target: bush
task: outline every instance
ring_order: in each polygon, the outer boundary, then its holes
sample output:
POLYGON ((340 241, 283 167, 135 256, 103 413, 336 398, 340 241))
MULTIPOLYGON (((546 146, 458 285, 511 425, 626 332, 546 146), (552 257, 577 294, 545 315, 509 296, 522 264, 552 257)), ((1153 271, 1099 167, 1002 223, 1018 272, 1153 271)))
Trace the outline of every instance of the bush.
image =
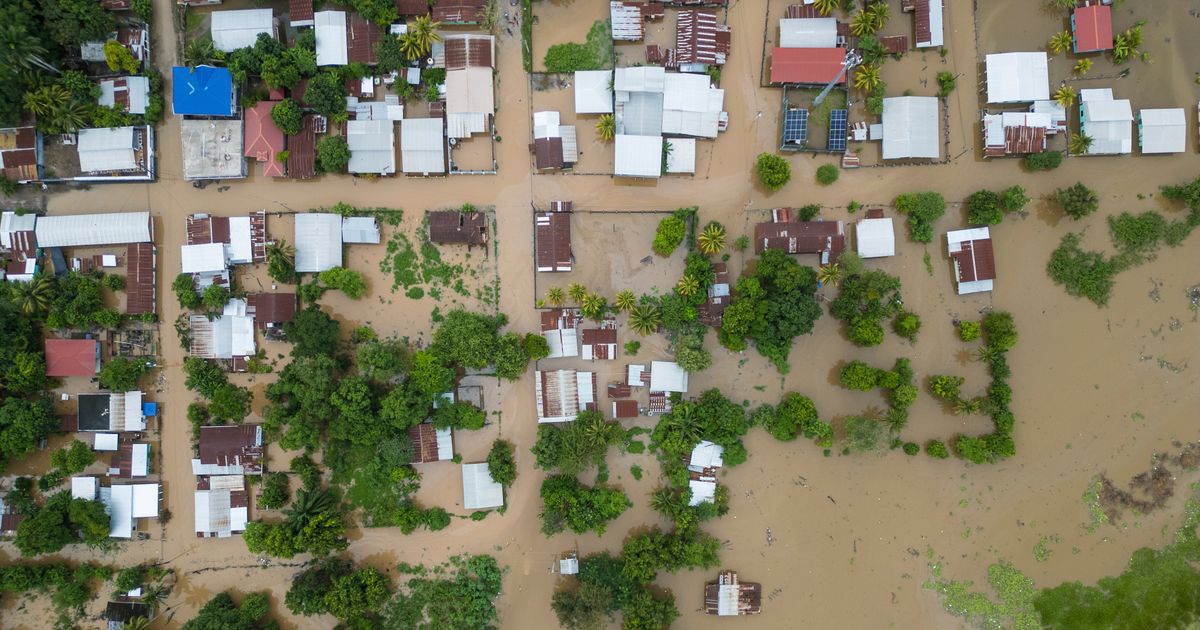
POLYGON ((196 289, 195 279, 191 274, 181 273, 176 277, 171 286, 179 302, 182 309, 189 310, 193 310, 198 309, 201 305, 201 299, 196 289))
POLYGON ((918 444, 911 442, 905 442, 902 447, 905 454, 909 456, 917 456, 920 452, 920 447, 918 444))
POLYGON ((930 391, 937 397, 943 400, 950 401, 955 401, 959 399, 961 388, 965 381, 962 377, 947 375, 935 375, 930 378, 930 391))
POLYGON ((148 370, 144 361, 131 359, 123 357, 114 357, 102 365, 99 376, 101 386, 108 389, 119 392, 130 391, 138 389, 138 381, 148 370))
POLYGON ((956 78, 954 74, 946 71, 942 71, 937 74, 937 80, 939 87, 938 96, 943 98, 949 95, 956 87, 956 78))
POLYGON ((927 454, 931 457, 937 459, 945 459, 949 457, 949 452, 945 444, 938 440, 930 440, 926 445, 925 449, 927 454))
POLYGON ((961 321, 959 325, 959 333, 960 337, 963 342, 972 342, 980 337, 981 328, 979 322, 967 321, 961 321))
POLYGON ((816 180, 822 185, 830 185, 837 181, 839 175, 838 168, 832 164, 825 164, 818 167, 816 174, 816 180))
POLYGON ((1120 268, 1115 262, 1099 252, 1083 250, 1080 245, 1081 234, 1069 233, 1064 235, 1059 245, 1052 253, 1047 265, 1047 273, 1054 282, 1063 286, 1069 295, 1088 298, 1098 306, 1106 305, 1114 285, 1114 279, 1120 268))
POLYGON ((493 444, 487 458, 488 469, 490 475, 494 481, 504 486, 511 486, 517 476, 517 472, 513 447, 511 443, 502 439, 497 439, 493 444))
POLYGON ((878 386, 877 370, 863 362, 855 360, 846 364, 839 372, 839 382, 844 388, 861 391, 870 391, 878 386))
POLYGON ((917 314, 910 311, 904 311, 896 316, 893 322, 893 329, 896 334, 910 341, 915 341, 918 332, 921 326, 921 321, 917 314))
POLYGON ((1062 152, 1057 150, 1048 150, 1037 153, 1027 154, 1023 159, 1024 166, 1029 170, 1034 171, 1045 171, 1052 170, 1060 166, 1063 158, 1062 152))
POLYGON ((882 326, 876 321, 868 317, 857 317, 850 322, 848 336, 851 342, 860 347, 868 347, 880 345, 884 338, 884 334, 882 326))
POLYGON ((289 481, 286 474, 279 472, 272 472, 263 477, 262 488, 259 498, 259 507, 266 509, 278 509, 287 503, 290 495, 289 490, 289 481))
POLYGON ((1004 213, 1008 213, 1019 212, 1023 210, 1030 200, 1024 188, 1019 185, 1013 185, 1000 192, 999 197, 999 206, 1004 213))
POLYGON ((103 286, 114 292, 123 291, 126 286, 126 277, 114 274, 106 274, 102 281, 103 286))
POLYGON ((326 136, 318 141, 315 146, 316 156, 316 166, 318 171, 324 173, 341 173, 345 171, 350 158, 350 153, 346 139, 339 136, 326 136))
POLYGON ((661 219, 657 227, 652 247, 653 251, 658 255, 664 257, 670 256, 683 241, 686 235, 686 223, 684 219, 678 216, 674 215, 661 219))
POLYGON ((898 211, 907 215, 907 222, 910 239, 916 242, 928 243, 932 241, 934 232, 933 225, 945 212, 945 201, 941 194, 934 192, 900 194, 893 203, 898 211))
POLYGON ((786 185, 790 180, 791 175, 790 164, 785 158, 765 152, 758 155, 756 162, 755 170, 762 184, 772 191, 777 191, 786 185))
POLYGON ((800 207, 798 211, 799 215, 801 221, 811 221, 815 219, 823 207, 819 204, 807 204, 807 205, 800 207))
POLYGON ((966 201, 968 212, 968 222, 973 225, 985 225, 989 226, 999 224, 1003 219, 1003 212, 1000 207, 1000 196, 994 192, 987 190, 980 190, 970 195, 966 201))
POLYGON ((444 508, 438 507, 423 510, 422 517, 422 521, 424 526, 431 531, 439 531, 449 526, 451 522, 451 516, 444 508))
POLYGON ((295 135, 300 133, 303 123, 303 113, 297 102, 290 98, 285 98, 273 107, 270 114, 273 121, 285 135, 295 135))
POLYGON ((611 31, 607 20, 594 22, 589 30, 585 45, 571 42, 550 46, 543 61, 548 73, 569 73, 581 70, 598 70, 608 66, 613 56, 613 48, 611 31))
POLYGON ((1094 213, 1098 209, 1099 201, 1097 193, 1079 182, 1071 187, 1056 189, 1055 198, 1067 215, 1077 220, 1094 213))
POLYGON ((993 311, 984 316, 982 323, 982 329, 987 345, 1002 352, 1008 351, 1017 344, 1018 336, 1012 314, 1004 311, 993 311))
POLYGON ((319 280, 329 287, 341 291, 348 297, 352 299, 360 299, 367 294, 367 287, 365 276, 360 272, 342 267, 335 267, 319 273, 319 280))

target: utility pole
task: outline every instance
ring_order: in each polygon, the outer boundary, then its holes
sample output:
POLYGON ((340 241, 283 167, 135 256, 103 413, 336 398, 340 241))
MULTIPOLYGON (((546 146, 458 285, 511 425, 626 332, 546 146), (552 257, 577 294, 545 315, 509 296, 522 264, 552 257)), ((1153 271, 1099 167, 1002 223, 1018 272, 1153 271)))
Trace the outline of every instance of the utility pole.
POLYGON ((834 86, 845 77, 847 76, 848 71, 862 62, 862 57, 854 49, 848 49, 846 55, 843 66, 835 78, 831 80, 818 96, 813 101, 813 106, 819 106, 827 96, 834 86))

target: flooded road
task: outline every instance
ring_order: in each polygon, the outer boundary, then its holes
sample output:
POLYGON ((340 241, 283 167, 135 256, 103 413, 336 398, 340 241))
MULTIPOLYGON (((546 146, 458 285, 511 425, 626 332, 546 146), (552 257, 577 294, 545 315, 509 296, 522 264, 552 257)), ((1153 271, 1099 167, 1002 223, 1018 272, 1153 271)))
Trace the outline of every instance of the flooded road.
MULTIPOLYGON (((1090 248, 1106 249, 1106 215, 1162 208, 1156 188, 1200 175, 1194 134, 1196 87, 1183 59, 1200 59, 1194 20, 1159 20, 1147 26, 1147 47, 1164 64, 1176 45, 1189 53, 1172 66, 1184 84, 1171 87, 1171 105, 1188 107, 1189 152, 1171 157, 1069 158, 1053 173, 1024 174, 1014 159, 985 163, 975 158, 978 130, 975 19, 966 2, 947 2, 949 64, 963 75, 949 101, 951 164, 844 171, 834 186, 815 187, 814 172, 829 159, 792 156, 793 179, 782 191, 767 195, 748 174, 755 155, 776 146, 779 92, 758 87, 765 0, 738 0, 729 11, 734 47, 722 79, 731 126, 713 145, 698 177, 632 183, 603 176, 529 175, 526 141, 530 134, 530 99, 516 38, 499 37, 499 175, 422 180, 399 177, 372 182, 328 175, 312 182, 267 181, 258 176, 197 190, 181 177, 178 121, 170 118, 159 130, 160 182, 57 193, 48 199, 51 214, 148 210, 156 217, 164 374, 154 396, 165 408, 161 465, 171 519, 151 541, 131 543, 109 558, 75 548, 67 557, 116 563, 166 561, 182 575, 156 627, 176 627, 220 589, 271 590, 275 616, 285 628, 326 628, 333 618, 292 618, 281 603, 295 568, 261 565, 240 539, 212 540, 194 538, 187 405, 191 400, 180 367, 184 357, 170 325, 181 312, 168 286, 179 268, 186 215, 300 211, 345 201, 357 206, 403 208, 407 218, 429 209, 469 203, 495 207, 501 283, 500 307, 516 330, 534 330, 531 209, 565 198, 582 210, 665 210, 699 204, 701 218, 723 221, 731 241, 751 230, 765 208, 821 203, 825 219, 852 220, 847 203, 886 204, 898 193, 932 188, 954 202, 979 189, 1022 184, 1033 199, 1027 217, 1012 217, 993 229, 998 276, 994 294, 957 297, 941 240, 926 247, 908 242, 898 221, 897 257, 868 263, 902 277, 905 302, 925 323, 915 347, 891 335, 876 349, 856 349, 828 315, 791 350, 791 373, 781 376, 758 354, 733 355, 708 338, 716 364, 691 380, 692 393, 719 386, 732 400, 776 403, 783 392, 798 391, 812 398, 827 422, 884 405, 880 394, 843 391, 832 380, 839 362, 857 358, 882 368, 901 356, 911 358, 919 380, 939 372, 967 376, 966 391, 983 390, 985 374, 955 337, 951 322, 990 307, 1013 312, 1021 339, 1010 355, 1018 456, 998 465, 981 467, 905 455, 829 456, 808 442, 778 443, 757 429, 748 436, 749 461, 723 475, 733 497, 729 514, 704 528, 726 542, 721 562, 764 588, 763 615, 738 622, 748 628, 796 627, 798 613, 812 628, 961 627, 920 584, 928 577, 928 550, 945 559, 947 576, 983 583, 988 563, 1008 559, 1044 587, 1066 580, 1090 581, 1120 571, 1136 547, 1161 545, 1174 527, 1182 492, 1164 510, 1087 533, 1088 510, 1080 498, 1093 476, 1103 473, 1120 483, 1148 467, 1152 454, 1198 438, 1194 411, 1200 407, 1200 323, 1184 297, 1185 288, 1200 283, 1200 236, 1119 277, 1109 307, 1069 297, 1045 276, 1045 262, 1063 234, 1087 227, 1090 248), (1101 191, 1101 212, 1079 223, 1064 220, 1041 197, 1078 179, 1101 191), (1043 537, 1057 537, 1048 560, 1036 562, 1032 549, 1043 537), (1159 359, 1185 369, 1165 370, 1159 359)), ((491 553, 509 568, 499 606, 505 628, 555 628, 549 600, 557 579, 547 571, 554 553, 577 546, 582 554, 618 547, 631 530, 660 521, 646 503, 658 467, 650 455, 610 455, 612 482, 623 485, 635 503, 602 537, 559 535, 548 541, 539 531, 538 473, 528 452, 536 433, 531 375, 513 384, 487 389, 486 402, 503 419, 482 432, 455 437, 465 462, 482 460, 492 439, 501 435, 518 445, 519 477, 508 497, 508 512, 479 522, 458 519, 445 531, 404 536, 394 529, 354 531, 351 555, 387 570, 398 562, 435 563, 457 553, 491 553), (635 463, 648 471, 640 482, 627 473, 635 463)), ((348 324, 370 322, 381 334, 428 335, 432 305, 388 293, 392 281, 377 269, 378 252, 367 251, 349 264, 367 274, 375 295, 357 302, 331 296, 323 302, 348 324)), ((979 3, 988 34, 978 53, 1037 47, 1045 38, 1024 34, 1022 16, 1050 32, 1059 29, 1034 0, 1005 0, 1029 10, 996 12, 994 1, 979 3)), ((903 437, 916 441, 987 430, 986 418, 953 416, 923 388, 903 437)), ((687 572, 659 577, 675 593, 682 616, 676 628, 709 628, 719 623, 699 613, 706 573, 687 572)), ((459 470, 449 463, 425 467, 421 501, 461 513, 459 470)), ((1162 106, 1140 81, 1117 91, 1135 106, 1162 106)), ((649 253, 651 233, 624 234, 631 261, 649 253)), ((938 235, 965 224, 964 212, 954 204, 936 227, 938 235)), ((271 221, 271 237, 293 240, 285 221, 271 221)), ((160 1, 157 34, 170 33, 170 15, 160 1)), ((906 28, 912 19, 893 5, 892 29, 906 28)), ((160 40, 156 57, 164 70, 174 60, 160 40)), ((28 621, 5 613, 0 627, 27 627, 28 621)), ((544 18, 535 29, 535 39, 555 30, 555 22, 544 18)), ((273 452, 271 466, 284 469, 290 456, 273 452)), ((729 271, 740 273, 744 257, 733 252, 729 271)), ((884 77, 896 85, 916 82, 913 77, 884 77)), ((554 20, 572 19, 559 3, 554 20)), ((637 338, 622 328, 620 343, 637 338)))

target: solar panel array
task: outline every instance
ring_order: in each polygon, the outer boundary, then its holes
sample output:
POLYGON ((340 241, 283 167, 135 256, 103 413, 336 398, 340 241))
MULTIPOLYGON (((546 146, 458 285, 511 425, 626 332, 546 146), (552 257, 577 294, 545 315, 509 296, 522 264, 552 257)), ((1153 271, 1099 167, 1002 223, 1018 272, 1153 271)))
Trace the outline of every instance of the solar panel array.
POLYGON ((848 110, 844 109, 836 109, 831 112, 828 141, 827 149, 832 152, 844 152, 847 147, 847 130, 848 110))
POLYGON ((808 111, 800 109, 790 109, 785 112, 783 141, 786 143, 804 143, 807 139, 807 135, 808 111))

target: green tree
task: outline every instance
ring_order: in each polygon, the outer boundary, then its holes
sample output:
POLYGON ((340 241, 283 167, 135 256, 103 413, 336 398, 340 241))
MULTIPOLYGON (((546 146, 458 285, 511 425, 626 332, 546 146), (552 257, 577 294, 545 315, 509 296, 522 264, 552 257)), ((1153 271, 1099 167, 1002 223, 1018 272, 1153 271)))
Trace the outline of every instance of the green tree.
POLYGON ((492 556, 455 556, 447 565, 426 569, 401 565, 401 572, 420 572, 404 583, 404 590, 391 599, 382 612, 384 629, 411 628, 415 620, 434 620, 448 628, 485 628, 499 626, 499 619, 494 603, 501 590, 503 572, 492 556))
POLYGON ((926 452, 931 458, 938 459, 945 459, 949 457, 949 452, 946 446, 942 441, 936 440, 930 440, 926 445, 926 452))
POLYGON ((487 458, 489 474, 494 481, 506 487, 511 486, 517 477, 517 472, 513 445, 505 439, 497 439, 493 443, 487 458))
POLYGON ((354 566, 351 561, 334 557, 319 560, 294 576, 290 587, 285 596, 284 602, 289 611, 297 615, 310 616, 328 613, 328 607, 324 598, 337 580, 354 572, 354 566))
POLYGON ((1055 54, 1060 54, 1068 50, 1072 49, 1073 43, 1073 38, 1070 32, 1063 30, 1055 33, 1049 40, 1048 48, 1055 54))
POLYGON ((1047 150, 1036 153, 1027 154, 1023 159, 1023 163, 1026 168, 1031 171, 1052 170, 1061 165, 1063 155, 1061 151, 1057 150, 1047 150))
POLYGON ((721 252, 725 247, 726 235, 726 231, 723 225, 715 221, 710 221, 701 231, 697 239, 697 245, 700 251, 707 255, 715 255, 721 252))
POLYGON ((854 87, 868 94, 876 92, 882 84, 880 73, 880 66, 876 64, 865 64, 860 66, 855 72, 854 79, 854 87))
POLYGON ((145 361, 131 359, 123 357, 113 357, 103 364, 99 373, 99 379, 102 387, 115 391, 132 391, 138 389, 138 381, 149 371, 145 361))
POLYGON ((37 273, 31 281, 9 283, 10 298, 13 304, 23 315, 32 316, 43 313, 48 310, 55 300, 55 285, 53 279, 37 273))
POLYGON ((553 287, 548 290, 546 299, 549 304, 555 307, 561 307, 565 302, 565 295, 563 289, 559 287, 553 287))
POLYGON ((365 277, 361 272, 341 267, 335 267, 319 273, 319 279, 331 288, 339 290, 352 299, 360 299, 366 295, 368 290, 365 277))
POLYGON ((1024 188, 1019 185, 1013 185, 1000 192, 999 199, 999 207, 1006 213, 1019 212, 1023 210, 1030 200, 1024 188))
POLYGON ((670 626, 679 616, 673 594, 668 592, 662 598, 656 598, 648 591, 643 589, 638 592, 622 610, 624 630, 659 630, 670 626))
POLYGON ((224 383, 213 391, 209 399, 208 409, 214 419, 223 423, 228 422, 240 423, 249 415, 252 399, 252 395, 248 389, 228 383, 224 383))
POLYGON ((39 0, 40 7, 46 32, 56 43, 64 48, 77 48, 82 42, 106 39, 117 27, 114 15, 96 3, 85 0, 39 0))
POLYGON ((602 114, 596 122, 595 127, 598 137, 604 142, 611 142, 616 136, 615 120, 612 114, 602 114))
POLYGON ((1096 192, 1087 187, 1080 181, 1070 187, 1056 189, 1055 198, 1066 214, 1076 220, 1083 218, 1095 212, 1099 206, 1099 198, 1096 192))
POLYGON ((325 355, 332 356, 336 353, 340 336, 340 330, 338 322, 314 304, 296 313, 292 321, 285 324, 284 330, 289 340, 294 344, 292 352, 294 357, 325 355))
POLYGON ((816 176, 818 183, 822 185, 830 185, 838 180, 839 173, 838 168, 832 164, 824 164, 817 168, 816 176))
POLYGON ((956 75, 946 71, 938 72, 936 77, 939 88, 937 95, 942 98, 948 97, 956 87, 956 75))
POLYGON ((811 332, 822 311, 814 296, 817 288, 816 272, 808 267, 800 266, 795 259, 778 250, 767 250, 762 253, 752 273, 743 274, 734 288, 732 301, 724 314, 719 335, 720 342, 728 348, 739 352, 746 347, 746 340, 753 340, 760 354, 772 360, 780 371, 787 370, 787 360, 794 337, 811 332))
POLYGON ((508 332, 497 339, 495 343, 495 354, 493 358, 497 377, 506 380, 517 380, 525 373, 530 357, 525 348, 524 338, 513 332, 508 332))
POLYGON ((385 436, 385 425, 378 422, 375 401, 366 377, 354 376, 343 379, 338 385, 330 399, 331 405, 337 410, 337 414, 332 418, 329 425, 331 438, 348 441, 355 444, 364 445, 378 444, 385 436))
POLYGON ((410 358, 408 347, 401 342, 393 340, 374 340, 361 345, 357 352, 357 366, 360 372, 368 378, 378 382, 386 382, 394 377, 407 371, 410 365, 410 358))
POLYGON ((785 158, 768 153, 760 153, 756 160, 755 170, 762 184, 772 192, 777 191, 786 185, 790 181, 791 173, 790 164, 785 158))
POLYGON ((612 620, 611 609, 614 608, 612 591, 604 586, 584 581, 578 588, 556 591, 552 596, 551 607, 554 611, 560 626, 568 630, 599 630, 612 620))
POLYGON ((295 135, 300 133, 303 123, 303 113, 298 104, 290 98, 285 98, 272 107, 271 113, 271 117, 274 122, 285 135, 295 135))
POLYGON ((41 440, 58 430, 58 421, 50 401, 44 398, 32 400, 15 397, 9 397, 0 402, 0 471, 9 462, 13 461, 33 451, 41 440))
POLYGON ((617 310, 621 312, 630 312, 636 305, 636 299, 635 294, 631 291, 626 289, 618 292, 614 299, 614 305, 617 310))
POLYGON ((663 218, 658 224, 652 246, 653 251, 658 255, 664 257, 670 256, 683 241, 686 234, 686 221, 681 217, 673 215, 663 218))
POLYGON ((339 577, 334 580, 329 591, 325 595, 325 605, 329 613, 342 620, 354 620, 372 617, 383 605, 390 595, 390 583, 387 577, 372 567, 363 567, 351 574, 339 577))
POLYGON ((281 239, 267 245, 266 254, 268 265, 268 275, 274 280, 281 283, 289 284, 296 282, 296 274, 294 262, 295 254, 295 248, 281 239))
POLYGON ((239 608, 227 591, 215 596, 201 608, 195 617, 183 624, 183 630, 252 630, 274 626, 273 622, 268 622, 269 602, 268 593, 253 593, 247 596, 239 608))
POLYGON ((910 239, 917 242, 927 243, 933 240, 933 225, 945 212, 945 201, 941 194, 935 192, 904 193, 896 197, 894 204, 897 210, 907 216, 907 222, 910 239))
POLYGON ((776 440, 787 441, 794 440, 802 432, 808 437, 822 440, 832 435, 831 429, 826 430, 828 426, 820 422, 816 408, 811 399, 793 392, 785 395, 776 412, 767 417, 764 427, 776 440))
POLYGON ((447 363, 456 364, 468 369, 481 369, 493 364, 497 343, 497 332, 506 320, 503 316, 493 317, 457 309, 448 313, 442 323, 434 332, 430 350, 447 363))
POLYGON ((116 575, 114 582, 115 590, 120 593, 126 593, 130 591, 142 587, 145 581, 145 572, 143 566, 132 566, 120 570, 116 575))
POLYGON ((107 40, 104 45, 103 50, 106 63, 110 70, 117 72, 122 72, 132 74, 136 73, 139 69, 140 64, 128 49, 122 44, 115 40, 107 40))
POLYGON ((588 488, 571 475, 550 475, 542 482, 541 493, 543 503, 542 518, 543 522, 542 531, 549 536, 567 529, 579 534, 595 531, 599 536, 603 534, 609 522, 617 518, 632 504, 622 491, 602 486, 588 488))
POLYGON ((893 329, 896 334, 904 338, 915 342, 917 334, 921 327, 921 321, 919 317, 916 313, 909 311, 904 311, 896 315, 893 321, 893 329))
POLYGON ((262 489, 259 495, 259 507, 265 509, 278 509, 284 506, 290 498, 288 475, 280 472, 273 472, 263 476, 262 489))
POLYGON ((1077 155, 1084 155, 1089 153, 1094 143, 1093 137, 1083 133, 1071 134, 1068 143, 1068 148, 1071 153, 1077 155))
POLYGON ((445 366, 437 356, 431 350, 423 350, 413 354, 409 375, 410 382, 416 390, 430 397, 450 390, 453 386, 455 374, 453 370, 445 366))
POLYGON ((631 328, 639 334, 645 336, 657 331, 662 324, 662 313, 660 309, 650 304, 639 304, 630 312, 629 323, 631 328))
POLYGON ((327 136, 318 140, 315 147, 317 171, 324 173, 344 173, 351 157, 346 139, 340 136, 327 136))
POLYGON ((434 423, 439 428, 453 428, 463 430, 477 430, 484 427, 486 420, 486 413, 469 403, 461 401, 457 401, 453 403, 443 403, 439 405, 434 414, 434 423))
POLYGON ((205 309, 211 312, 218 312, 222 311, 231 298, 231 293, 227 287, 217 284, 212 284, 206 288, 201 296, 201 302, 205 309))
POLYGON ((620 441, 625 435, 618 423, 605 420, 599 412, 589 410, 579 413, 575 421, 561 425, 551 424, 538 425, 538 438, 532 449, 536 466, 545 470, 556 470, 567 475, 576 475, 596 465, 602 461, 610 446, 620 441))
POLYGON ((989 226, 999 224, 1003 219, 1003 212, 1000 206, 1000 196, 996 193, 989 190, 980 190, 970 195, 966 201, 968 212, 968 222, 974 225, 985 225, 989 226))
MULTIPOLYGON (((338 72, 331 70, 325 70, 318 73, 308 81, 304 94, 304 101, 317 112, 332 119, 341 119, 346 116, 345 105, 346 88, 344 82, 338 72)), ((320 141, 317 146, 318 156, 318 163, 320 163, 320 141)), ((336 172, 340 169, 325 170, 325 172, 336 172)), ((325 140, 336 136, 331 136, 322 140, 325 140)))
POLYGON ((78 440, 73 440, 70 445, 54 452, 51 457, 51 464, 65 475, 71 475, 81 472, 96 461, 96 456, 89 445, 78 440))
POLYGON ((839 381, 842 386, 849 389, 861 391, 869 391, 878 387, 878 371, 864 362, 855 360, 844 365, 839 373, 839 381))

